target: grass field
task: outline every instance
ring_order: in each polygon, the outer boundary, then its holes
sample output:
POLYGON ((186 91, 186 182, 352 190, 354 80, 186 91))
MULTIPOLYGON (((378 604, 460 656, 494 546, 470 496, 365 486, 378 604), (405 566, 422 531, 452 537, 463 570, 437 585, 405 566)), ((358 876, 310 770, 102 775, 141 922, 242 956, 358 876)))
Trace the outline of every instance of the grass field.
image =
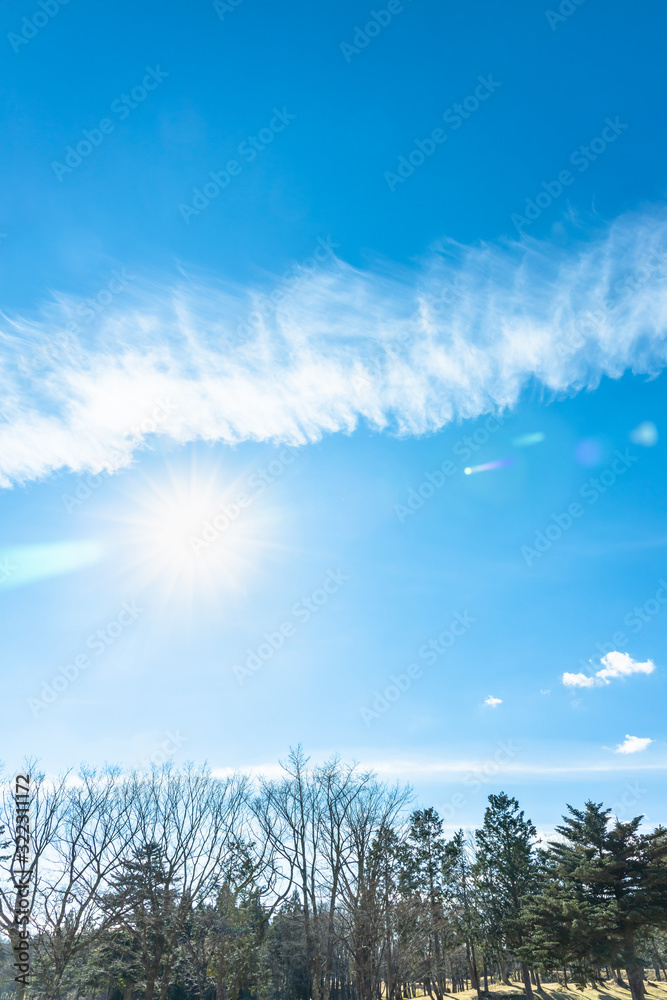
MULTIPOLYGON (((581 998, 587 1000, 629 1000, 631 995, 629 989, 620 987, 614 983, 607 982, 599 990, 588 987, 582 991, 573 983, 566 988, 557 983, 542 983, 542 994, 534 993, 536 998, 542 997, 546 1000, 573 1000, 573 998, 581 998)), ((519 984, 508 985, 489 985, 489 993, 501 999, 524 995, 524 988, 519 984)), ((650 979, 645 985, 647 993, 647 1000, 667 1000, 667 984, 650 979)), ((476 994, 474 990, 470 989, 451 995, 464 1000, 475 1000, 476 994)))

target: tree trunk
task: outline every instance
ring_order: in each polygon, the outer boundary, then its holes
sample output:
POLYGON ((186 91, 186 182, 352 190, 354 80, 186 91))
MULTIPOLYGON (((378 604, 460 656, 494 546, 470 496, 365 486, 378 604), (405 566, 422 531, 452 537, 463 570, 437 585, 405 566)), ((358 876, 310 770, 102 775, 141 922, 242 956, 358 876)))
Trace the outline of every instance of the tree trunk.
POLYGON ((477 968, 474 943, 466 941, 466 954, 472 987, 476 992, 478 997, 481 1000, 481 991, 479 977, 477 968))
POLYGON ((441 984, 442 966, 442 954, 440 944, 439 934, 437 930, 433 934, 434 942, 434 948, 436 961, 435 966, 435 974, 433 977, 433 984, 436 995, 436 1000, 443 1000, 443 993, 441 984))
POLYGON ((632 929, 628 928, 625 933, 623 942, 624 946, 623 951, 623 955, 626 973, 633 1000, 644 1000, 645 992, 643 980, 644 973, 643 962, 639 960, 636 953, 635 938, 632 929))
POLYGON ((643 969, 640 963, 635 958, 634 961, 626 960, 626 972, 632 996, 632 1000, 644 1000, 645 992, 643 977, 643 969))
POLYGON ((501 980, 502 984, 508 986, 512 985, 509 979, 508 970, 505 961, 504 957, 501 953, 499 956, 499 964, 501 980))
POLYGON ((386 974, 386 1000, 391 1000, 393 991, 392 962, 391 935, 391 928, 388 903, 387 902, 385 914, 385 938, 386 960, 387 973, 386 974))
POLYGON ((654 943, 652 949, 653 964, 656 977, 656 981, 661 982, 660 961, 659 956, 656 948, 654 943))
POLYGON ((170 977, 171 967, 171 960, 167 960, 164 965, 159 995, 159 1000, 166 1000, 167 994, 170 985, 171 975, 170 977))
POLYGON ((225 1000, 225 986, 224 963, 224 947, 221 946, 218 950, 216 957, 217 971, 215 987, 216 985, 216 1000, 225 1000))
POLYGON ((533 996, 529 969, 526 962, 522 962, 521 965, 523 982, 526 995, 529 1000, 532 1000, 533 996))

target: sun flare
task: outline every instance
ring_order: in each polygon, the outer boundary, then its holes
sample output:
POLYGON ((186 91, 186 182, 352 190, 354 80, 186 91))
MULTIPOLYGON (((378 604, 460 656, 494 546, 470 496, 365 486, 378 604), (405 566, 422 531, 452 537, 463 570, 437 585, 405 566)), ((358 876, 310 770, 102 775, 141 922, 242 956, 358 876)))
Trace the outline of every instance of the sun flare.
POLYGON ((264 507, 254 506, 254 497, 244 490, 245 477, 241 475, 226 480, 218 464, 203 471, 194 465, 187 469, 166 466, 162 477, 145 477, 139 487, 126 496, 125 510, 115 518, 120 524, 118 535, 124 570, 130 572, 140 588, 155 587, 160 591, 164 602, 185 601, 190 607, 199 602, 216 603, 233 592, 245 593, 250 576, 257 570, 263 549, 275 545, 271 540, 273 516, 264 507))

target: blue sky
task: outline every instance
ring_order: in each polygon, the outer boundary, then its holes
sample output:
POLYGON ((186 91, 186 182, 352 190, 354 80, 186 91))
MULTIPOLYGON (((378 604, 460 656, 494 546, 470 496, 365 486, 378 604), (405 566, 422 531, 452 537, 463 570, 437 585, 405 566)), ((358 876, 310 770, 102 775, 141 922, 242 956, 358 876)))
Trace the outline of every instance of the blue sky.
POLYGON ((136 765, 156 756, 209 761, 215 769, 271 766, 299 741, 318 759, 335 750, 411 782, 454 826, 477 821, 487 790, 512 791, 542 827, 554 825, 564 802, 593 797, 664 822, 665 556, 665 283, 667 268, 661 43, 667 14, 656 2, 631 13, 619 2, 453 6, 424 0, 386 5, 271 5, 262 1, 94 6, 48 0, 0 13, 5 44, 1 230, 0 581, 3 621, 2 756, 10 769, 30 753, 52 771, 87 761, 136 765))

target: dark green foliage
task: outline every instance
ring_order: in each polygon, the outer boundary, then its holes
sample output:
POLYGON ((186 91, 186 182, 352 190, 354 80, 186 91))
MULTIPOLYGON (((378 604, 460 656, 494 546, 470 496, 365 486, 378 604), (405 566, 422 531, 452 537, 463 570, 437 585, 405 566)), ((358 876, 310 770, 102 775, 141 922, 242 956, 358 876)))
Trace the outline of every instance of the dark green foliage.
POLYGON ((262 951, 262 964, 266 982, 268 1000, 308 1000, 310 989, 309 967, 304 930, 303 908, 296 891, 291 899, 285 902, 275 917, 268 931, 262 951))
POLYGON ((638 937, 648 929, 667 926, 667 832, 662 826, 649 833, 638 832, 642 816, 627 822, 611 822, 609 810, 589 800, 582 811, 569 806, 562 825, 556 828, 560 839, 551 842, 543 860, 542 893, 529 912, 541 928, 534 947, 541 963, 546 964, 555 938, 559 955, 565 955, 577 971, 580 981, 599 978, 602 965, 625 968, 634 1000, 643 998, 643 958, 637 949, 638 937))
POLYGON ((489 805, 485 812, 483 827, 475 832, 477 850, 475 873, 480 889, 481 904, 491 945, 498 955, 501 966, 507 953, 522 959, 524 984, 527 994, 531 996, 531 985, 526 962, 529 955, 527 926, 524 917, 524 907, 538 887, 538 871, 534 849, 536 830, 531 821, 526 819, 516 799, 502 793, 489 796, 489 805))

